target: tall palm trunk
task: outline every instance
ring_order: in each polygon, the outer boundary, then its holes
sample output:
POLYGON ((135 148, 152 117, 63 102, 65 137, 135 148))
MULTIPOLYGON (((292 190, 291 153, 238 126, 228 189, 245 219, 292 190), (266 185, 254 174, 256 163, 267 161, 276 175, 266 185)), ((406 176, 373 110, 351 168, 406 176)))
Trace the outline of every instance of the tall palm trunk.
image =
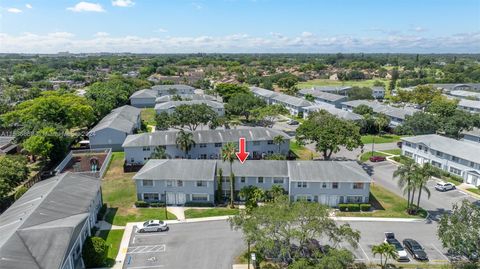
POLYGON ((234 177, 232 165, 232 162, 230 162, 230 207, 233 208, 234 206, 234 177))
POLYGON ((412 212, 412 205, 414 205, 414 200, 416 189, 414 186, 412 193, 411 200, 409 204, 409 210, 408 208, 409 214, 412 212))
POLYGON ((411 184, 411 180, 408 180, 407 183, 407 208, 410 208, 410 203, 411 189, 410 191, 411 187, 410 189, 411 184))

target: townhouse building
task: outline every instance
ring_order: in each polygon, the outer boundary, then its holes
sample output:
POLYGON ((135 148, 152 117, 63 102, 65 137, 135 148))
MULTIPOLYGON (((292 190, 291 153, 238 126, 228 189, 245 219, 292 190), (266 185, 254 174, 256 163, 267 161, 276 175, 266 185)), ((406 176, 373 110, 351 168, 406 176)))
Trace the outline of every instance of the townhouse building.
POLYGON ((463 138, 464 141, 475 142, 480 143, 480 128, 473 128, 473 129, 468 131, 464 131, 462 132, 463 138))
POLYGON ((436 167, 455 175, 463 178, 465 183, 480 187, 480 155, 477 153, 480 152, 480 144, 458 140, 434 134, 429 135, 424 135, 402 138, 402 154, 413 159, 420 164, 429 163, 436 167))
POLYGON ((452 83, 448 83, 444 84, 432 84, 432 86, 445 92, 458 91, 480 91, 480 83, 462 83, 458 84, 452 83))
POLYGON ((158 96, 169 95, 173 95, 180 94, 178 95, 189 94, 194 94, 195 92, 195 88, 188 85, 180 84, 175 84, 173 85, 156 85, 151 88, 153 90, 157 92, 157 98, 158 96))
POLYGON ((191 100, 189 101, 170 101, 161 103, 157 103, 155 106, 155 110, 157 114, 164 112, 169 113, 167 114, 172 114, 178 106, 183 105, 187 105, 204 104, 211 108, 214 111, 220 116, 224 116, 225 112, 224 104, 219 102, 207 100, 191 100))
MULTIPOLYGON (((235 194, 239 192, 243 187, 251 185, 266 190, 270 190, 274 184, 282 187, 292 200, 305 200, 320 203, 334 207, 341 203, 368 203, 370 190, 371 178, 356 161, 309 161, 259 160, 257 161, 248 161, 243 164, 234 161, 232 168, 235 176, 235 194)), ((218 182, 222 180, 223 197, 227 200, 230 194, 229 186, 230 163, 217 160, 173 160, 149 160, 145 166, 133 177, 137 188, 137 199, 149 202, 163 201, 170 205, 182 205, 188 202, 196 202, 215 203, 215 192, 218 182), (219 176, 221 170, 222 177, 219 176)))
POLYGON ((128 135, 132 134, 141 127, 140 110, 141 109, 131 106, 127 105, 114 109, 107 115, 87 133, 89 140, 89 144, 91 149, 104 148, 111 148, 115 151, 122 151, 122 145, 128 135))
POLYGON ((139 108, 149 108, 154 107, 156 103, 156 99, 161 96, 172 95, 191 95, 195 94, 195 88, 187 85, 176 84, 178 85, 158 85, 154 86, 150 89, 143 89, 135 92, 131 95, 129 99, 132 106, 139 108))
POLYGON ((363 116, 360 115, 346 110, 340 109, 332 105, 324 104, 316 104, 316 105, 305 107, 303 115, 303 119, 307 119, 309 115, 313 112, 317 112, 323 110, 342 119, 356 121, 363 120, 363 116))
POLYGON ((69 173, 64 173, 39 182, 34 185, 4 212, 0 216, 0 268, 19 269, 64 269, 85 268, 82 258, 82 249, 86 238, 92 235, 91 230, 97 221, 97 215, 102 203, 102 199, 99 179, 79 174, 69 173))
POLYGON ((327 104, 332 105, 338 108, 341 108, 341 103, 347 101, 347 96, 343 95, 340 95, 328 92, 321 91, 314 88, 310 88, 312 89, 301 89, 298 93, 299 96, 304 98, 308 95, 310 95, 314 97, 315 103, 320 105, 323 104, 327 104))
POLYGON ((405 120, 406 116, 410 116, 419 111, 419 110, 411 107, 407 107, 401 108, 383 104, 377 101, 363 100, 355 100, 342 103, 342 109, 353 112, 353 109, 361 105, 365 105, 372 108, 374 113, 379 114, 385 114, 390 120, 390 127, 395 127, 402 124, 405 120))
POLYGON ((282 131, 269 128, 257 127, 252 128, 234 129, 204 130, 193 131, 192 133, 195 144, 188 152, 181 150, 177 145, 176 141, 179 131, 161 131, 150 133, 137 134, 128 136, 122 146, 124 150, 125 154, 126 163, 133 165, 143 165, 149 160, 156 147, 163 147, 169 158, 200 159, 217 159, 221 158, 221 150, 224 145, 229 142, 237 143, 242 136, 246 141, 246 149, 250 152, 249 159, 260 159, 268 155, 276 153, 287 155, 289 152, 289 145, 290 137, 282 131), (284 141, 280 144, 275 144, 273 139, 277 136, 281 136, 284 141))
POLYGON ((163 103, 173 101, 187 101, 196 100, 211 101, 215 101, 217 100, 214 96, 201 94, 179 94, 175 95, 165 95, 158 97, 155 99, 155 103, 163 103))
POLYGON ((447 91, 448 96, 450 96, 462 99, 479 100, 480 100, 480 92, 467 91, 461 90, 456 90, 448 92, 447 91))
POLYGON ((458 108, 472 113, 480 113, 480 101, 475 100, 461 99, 458 104, 458 108))

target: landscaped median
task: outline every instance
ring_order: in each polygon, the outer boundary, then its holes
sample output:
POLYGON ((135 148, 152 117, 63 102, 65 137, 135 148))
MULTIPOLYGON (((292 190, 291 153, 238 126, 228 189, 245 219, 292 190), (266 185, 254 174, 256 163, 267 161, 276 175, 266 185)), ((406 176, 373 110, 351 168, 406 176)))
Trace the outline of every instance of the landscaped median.
POLYGON ((230 209, 232 208, 224 208, 220 207, 218 208, 190 208, 185 210, 185 215, 186 219, 199 218, 222 216, 236 215, 240 212, 238 208, 230 209))
POLYGON ((115 260, 118 254, 119 249, 122 238, 124 233, 124 229, 119 229, 117 230, 101 230, 99 233, 99 237, 103 238, 105 240, 108 247, 107 262, 107 266, 111 267, 115 264, 115 260))
POLYGON ((370 144, 374 143, 377 144, 388 143, 399 142, 401 137, 397 135, 389 134, 385 134, 387 135, 363 135, 361 139, 363 144, 370 144))
POLYGON ((356 217, 371 217, 394 218, 424 218, 427 216, 427 212, 421 208, 418 215, 409 215, 406 211, 407 206, 407 202, 404 198, 399 196, 392 192, 376 184, 371 184, 370 191, 370 203, 372 207, 372 211, 362 212, 337 212, 335 216, 356 217))

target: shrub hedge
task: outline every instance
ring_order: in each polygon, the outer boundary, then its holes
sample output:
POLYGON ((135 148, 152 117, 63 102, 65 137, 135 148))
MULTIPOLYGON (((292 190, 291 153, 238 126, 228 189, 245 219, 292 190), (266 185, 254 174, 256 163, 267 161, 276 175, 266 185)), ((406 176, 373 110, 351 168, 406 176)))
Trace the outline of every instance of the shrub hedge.
POLYGON ((108 247, 105 240, 99 237, 88 237, 85 242, 83 247, 82 254, 83 260, 87 268, 104 267, 108 252, 108 247))
POLYGON ((214 204, 210 202, 188 202, 184 204, 186 205, 184 206, 189 207, 214 207, 214 204))
POLYGON ((345 212, 359 212, 360 210, 363 211, 369 211, 371 207, 371 204, 339 204, 338 207, 340 211, 345 212))
POLYGON ((22 186, 15 192, 14 197, 14 199, 17 200, 28 190, 28 188, 24 186, 22 186))
POLYGON ((149 207, 149 203, 148 203, 144 201, 136 201, 135 204, 136 207, 143 208, 149 207))

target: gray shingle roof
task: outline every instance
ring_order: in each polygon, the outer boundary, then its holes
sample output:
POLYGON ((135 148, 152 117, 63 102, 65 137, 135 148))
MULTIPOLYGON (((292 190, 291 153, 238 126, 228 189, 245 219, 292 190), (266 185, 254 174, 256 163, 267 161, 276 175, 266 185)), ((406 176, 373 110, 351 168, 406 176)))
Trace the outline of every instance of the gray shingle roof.
POLYGON ((479 99, 480 99, 480 94, 479 92, 475 92, 462 90, 454 90, 450 92, 449 91, 449 95, 459 97, 464 97, 462 98, 469 97, 473 97, 479 99))
POLYGON ((288 164, 289 175, 290 181, 302 181, 325 182, 363 182, 368 183, 372 181, 370 177, 357 162, 353 161, 289 161, 288 164))
MULTIPOLYGON (((233 164, 233 170, 236 177, 256 177, 260 176, 267 177, 288 177, 288 170, 287 161, 265 160, 257 160, 251 161, 249 160, 242 164, 236 161, 233 164)), ((230 175, 230 163, 219 160, 217 163, 217 169, 221 167, 223 171, 223 175, 230 175)))
MULTIPOLYGON (((197 94, 179 94, 178 97, 179 95, 182 99, 183 100, 207 100, 214 101, 216 100, 215 97, 209 95, 197 94)), ((176 95, 163 95, 165 96, 157 97, 155 101, 157 103, 161 103, 165 102, 174 101, 172 100, 176 95)))
POLYGON ((314 103, 308 101, 302 98, 297 97, 278 93, 278 94, 272 97, 272 99, 285 104, 288 104, 295 107, 305 107, 314 105, 314 103))
POLYGON ((388 116, 396 118, 404 119, 408 115, 413 115, 414 113, 419 111, 418 109, 410 108, 411 107, 400 108, 382 104, 381 103, 377 101, 361 100, 355 100, 351 101, 343 102, 342 105, 345 105, 353 107, 357 107, 361 105, 366 105, 372 108, 375 113, 382 113, 388 116))
POLYGON ((177 159, 172 159, 158 160, 149 160, 133 178, 134 179, 154 179, 177 180, 206 180, 213 181, 214 179, 216 162, 213 160, 199 160, 177 159))
POLYGON ((302 95, 310 94, 316 98, 333 102, 335 102, 343 99, 346 98, 345 96, 331 93, 313 89, 303 89, 299 91, 302 95))
POLYGON ((362 120, 363 118, 361 115, 341 109, 334 107, 336 106, 325 104, 327 105, 321 105, 315 104, 317 105, 310 106, 305 108, 306 111, 313 112, 323 110, 324 110, 331 114, 343 119, 348 120, 354 120, 352 121, 362 120))
POLYGON ((273 91, 258 87, 252 87, 254 86, 250 87, 250 90, 254 93, 258 95, 262 96, 266 98, 271 98, 279 94, 273 91))
POLYGON ((167 110, 182 105, 207 104, 206 105, 212 108, 219 109, 224 108, 224 104, 219 102, 207 100, 193 100, 189 101, 170 101, 162 103, 157 103, 155 106, 155 110, 167 110))
POLYGON ((133 93, 130 97, 130 99, 143 98, 154 98, 157 96, 157 92, 151 89, 144 89, 137 91, 133 93))
POLYGON ((109 128, 125 132, 126 133, 130 133, 134 128, 137 124, 137 119, 141 111, 142 110, 131 106, 126 105, 121 107, 120 107, 113 110, 107 115, 96 125, 89 131, 89 135, 93 135, 97 131, 107 128, 109 128))
POLYGON ((462 134, 466 134, 468 135, 480 137, 480 128, 473 128, 472 130, 468 131, 463 131, 462 134))
MULTIPOLYGON (((288 135, 281 131, 273 129, 260 127, 253 127, 255 128, 236 129, 214 130, 199 130, 192 132, 194 141, 198 144, 203 143, 215 143, 238 142, 240 137, 245 137, 247 141, 260 141, 271 140, 276 136, 280 135, 288 139, 290 139, 288 135)), ((178 131, 157 131, 159 132, 137 134, 133 135, 128 135, 123 144, 122 147, 140 147, 147 146, 170 145, 176 145, 176 139, 178 131)))
POLYGON ((157 85, 152 87, 152 89, 158 92, 167 92, 171 89, 182 90, 195 90, 195 88, 188 85, 178 84, 174 84, 176 85, 157 85))
POLYGON ((457 140, 434 134, 424 135, 409 137, 403 137, 401 140, 417 144, 421 143, 429 148, 466 160, 475 162, 480 164, 480 144, 469 143, 465 141, 457 140))
POLYGON ((461 99, 458 104, 458 106, 469 108, 471 108, 480 109, 480 101, 473 100, 461 99))
POLYGON ((88 217, 91 203, 96 197, 100 189, 100 183, 98 179, 78 174, 66 173, 48 179, 35 184, 18 200, 0 216, 0 268, 22 269, 27 268, 55 269, 61 267, 88 217))
POLYGON ((319 86, 315 87, 312 87, 312 89, 319 91, 330 92, 334 92, 347 91, 351 89, 353 87, 349 86, 319 86))

